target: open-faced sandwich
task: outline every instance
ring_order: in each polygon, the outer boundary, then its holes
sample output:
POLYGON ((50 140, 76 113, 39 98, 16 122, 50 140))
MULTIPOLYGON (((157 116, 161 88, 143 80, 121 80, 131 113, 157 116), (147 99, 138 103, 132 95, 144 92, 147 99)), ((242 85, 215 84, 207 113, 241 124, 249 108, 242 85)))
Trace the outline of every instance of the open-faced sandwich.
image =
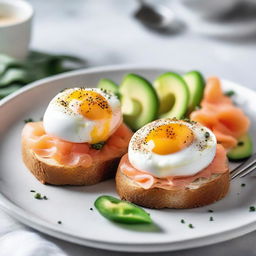
POLYGON ((137 131, 133 136, 129 144, 128 154, 123 156, 119 165, 116 177, 116 185, 117 191, 121 198, 139 205, 151 208, 191 208, 206 205, 214 202, 224 197, 228 191, 229 185, 229 176, 228 163, 225 150, 222 145, 217 144, 216 138, 212 131, 197 122, 165 118, 157 120, 146 125, 137 131))
POLYGON ((44 115, 43 122, 31 122, 26 124, 22 133, 22 152, 24 162, 29 169, 40 182, 49 184, 62 185, 68 184, 73 185, 88 185, 97 183, 114 175, 120 158, 127 152, 128 144, 133 132, 123 124, 120 103, 117 97, 113 94, 101 89, 72 88, 64 90, 55 96, 49 104, 44 115))

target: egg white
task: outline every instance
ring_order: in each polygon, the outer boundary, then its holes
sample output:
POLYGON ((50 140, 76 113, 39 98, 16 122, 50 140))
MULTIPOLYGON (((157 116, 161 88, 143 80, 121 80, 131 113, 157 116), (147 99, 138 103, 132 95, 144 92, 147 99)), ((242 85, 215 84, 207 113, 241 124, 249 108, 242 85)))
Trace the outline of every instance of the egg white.
POLYGON ((144 143, 147 135, 153 127, 157 127, 161 125, 173 123, 179 123, 182 121, 175 121, 171 119, 160 119, 145 126, 136 132, 133 136, 129 144, 128 155, 129 160, 132 165, 139 170, 151 173, 156 177, 179 176, 188 176, 195 175, 210 164, 214 158, 216 153, 216 147, 217 143, 215 135, 207 128, 197 123, 181 122, 193 131, 194 138, 191 144, 187 148, 171 154, 163 155, 157 154, 151 151, 154 145, 152 140, 147 143, 144 143), (206 141, 205 134, 207 131, 209 135, 206 141))
MULTIPOLYGON (((94 140, 91 136, 92 131, 95 126, 99 129, 103 129, 105 120, 91 120, 78 113, 72 109, 71 105, 64 106, 58 103, 61 99, 65 100, 68 95, 73 92, 77 90, 81 90, 81 88, 71 88, 59 93, 52 99, 47 108, 44 115, 43 122, 46 133, 48 134, 66 141, 77 143, 90 143, 94 140)), ((111 119, 108 137, 112 135, 120 125, 122 121, 121 107, 120 102, 116 96, 97 88, 83 88, 87 91, 94 91, 98 93, 104 97, 107 101, 112 111, 112 115, 111 119)))

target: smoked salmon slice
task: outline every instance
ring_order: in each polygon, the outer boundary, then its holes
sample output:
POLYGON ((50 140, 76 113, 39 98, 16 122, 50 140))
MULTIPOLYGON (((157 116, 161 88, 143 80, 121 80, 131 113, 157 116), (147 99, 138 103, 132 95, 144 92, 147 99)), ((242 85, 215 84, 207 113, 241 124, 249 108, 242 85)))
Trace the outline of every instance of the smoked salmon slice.
POLYGON ((218 144, 216 150, 216 154, 213 160, 209 165, 209 166, 205 168, 195 175, 191 176, 181 177, 174 176, 176 177, 171 176, 163 178, 159 178, 154 176, 150 173, 141 171, 132 166, 128 158, 128 154, 124 155, 121 160, 119 167, 122 173, 134 181, 138 185, 145 189, 155 188, 153 187, 160 188, 170 190, 175 189, 178 187, 184 187, 190 184, 194 181, 200 178, 210 178, 214 174, 221 174, 228 171, 227 161, 226 154, 225 150, 222 145, 218 144))
POLYGON ((92 148, 89 143, 73 143, 65 141, 59 139, 46 134, 43 126, 43 122, 32 122, 26 124, 23 129, 22 134, 22 139, 26 140, 31 150, 32 150, 39 156, 45 158, 50 158, 55 160, 60 164, 68 166, 83 166, 86 168, 90 167, 94 163, 107 161, 116 157, 120 157, 120 154, 127 148, 132 135, 133 135, 132 131, 123 123, 110 138, 106 142, 101 150, 97 150, 92 148))
POLYGON ((212 130, 215 135, 217 139, 218 143, 222 144, 226 150, 231 149, 237 145, 237 139, 243 135, 248 131, 250 124, 249 118, 244 114, 242 110, 234 105, 229 97, 224 95, 221 86, 220 80, 216 77, 210 77, 207 81, 202 102, 201 103, 201 109, 192 112, 190 116, 191 120, 196 121, 207 127, 212 130))

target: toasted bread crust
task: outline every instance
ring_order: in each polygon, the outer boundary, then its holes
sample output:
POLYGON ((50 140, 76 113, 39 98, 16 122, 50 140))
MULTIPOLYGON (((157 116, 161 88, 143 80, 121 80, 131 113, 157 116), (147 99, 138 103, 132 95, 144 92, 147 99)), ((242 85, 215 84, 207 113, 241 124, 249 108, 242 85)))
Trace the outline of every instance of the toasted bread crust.
POLYGON ((128 177, 121 172, 120 168, 118 168, 116 176, 116 188, 120 198, 145 207, 150 208, 154 208, 158 209, 163 208, 193 208, 202 206, 207 205, 219 200, 224 197, 227 193, 229 189, 229 172, 228 170, 222 174, 216 175, 209 179, 209 182, 205 182, 200 185, 196 188, 191 188, 179 187, 172 190, 168 190, 160 188, 151 188, 146 190, 139 186, 135 183, 128 177))
POLYGON ((24 138, 22 141, 22 155, 24 163, 31 172, 40 182, 44 184, 63 185, 92 185, 100 182, 109 178, 114 177, 119 161, 123 154, 127 153, 127 148, 125 148, 123 153, 119 157, 111 159, 105 162, 98 162, 94 164, 90 167, 86 168, 82 166, 73 167, 60 165, 57 163, 47 159, 42 158, 37 155, 29 148, 27 143, 24 138))

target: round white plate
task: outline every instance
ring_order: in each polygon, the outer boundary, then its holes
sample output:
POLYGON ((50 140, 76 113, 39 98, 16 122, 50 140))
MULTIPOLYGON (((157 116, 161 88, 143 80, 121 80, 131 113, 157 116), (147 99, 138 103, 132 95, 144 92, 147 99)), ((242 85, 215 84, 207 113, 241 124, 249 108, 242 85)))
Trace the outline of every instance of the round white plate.
MULTIPOLYGON (((167 70, 159 68, 144 68, 124 66, 121 67, 95 68, 68 73, 36 82, 3 100, 0 105, 0 206, 11 215, 23 223, 40 231, 65 240, 88 246, 113 250, 151 252, 183 249, 216 243, 242 235, 256 229, 256 212, 249 212, 249 206, 256 204, 255 195, 256 180, 251 177, 232 182, 230 191, 224 199, 214 204, 196 209, 184 210, 148 210, 155 224, 151 226, 139 225, 130 226, 112 223, 100 216, 93 206, 95 199, 100 195, 105 194, 117 196, 115 190, 114 181, 110 180, 93 186, 64 186, 60 187, 56 186, 44 185, 37 181, 22 163, 20 147, 20 136, 24 123, 23 119, 32 118, 39 121, 50 99, 63 88, 79 86, 95 86, 100 78, 107 77, 119 82, 124 74, 132 72, 142 75, 151 80, 167 70), (30 190, 35 190, 48 197, 48 200, 36 200, 30 190), (189 222, 195 226, 194 230, 188 227, 189 222), (209 213, 207 209, 213 209, 215 213, 209 213), (241 187, 241 182, 246 183, 246 187, 241 187), (214 216, 214 221, 209 221, 210 216, 214 216), (181 218, 185 220, 185 224, 180 223, 181 218), (60 220, 63 224, 57 224, 60 220)), ((256 130, 256 93, 231 82, 223 80, 225 90, 231 88, 236 91, 235 101, 243 108, 252 120, 252 135, 256 130)))

